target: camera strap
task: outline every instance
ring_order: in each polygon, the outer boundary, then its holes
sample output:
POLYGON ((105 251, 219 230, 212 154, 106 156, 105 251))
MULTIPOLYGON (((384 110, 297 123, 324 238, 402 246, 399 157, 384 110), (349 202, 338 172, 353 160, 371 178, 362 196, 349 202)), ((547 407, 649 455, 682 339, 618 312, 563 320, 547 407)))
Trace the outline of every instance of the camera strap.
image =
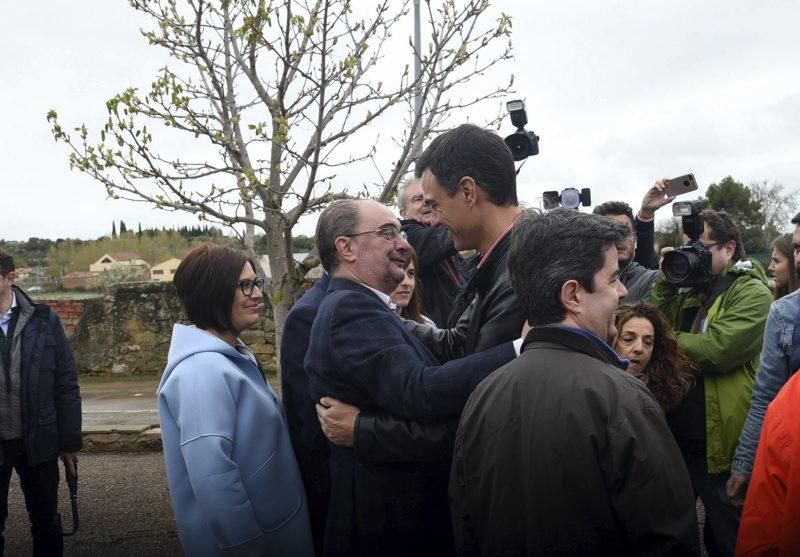
POLYGON ((706 300, 699 309, 693 319, 689 332, 696 333, 701 332, 701 324, 706 317, 709 310, 717 298, 731 286, 738 276, 730 272, 714 283, 706 300))

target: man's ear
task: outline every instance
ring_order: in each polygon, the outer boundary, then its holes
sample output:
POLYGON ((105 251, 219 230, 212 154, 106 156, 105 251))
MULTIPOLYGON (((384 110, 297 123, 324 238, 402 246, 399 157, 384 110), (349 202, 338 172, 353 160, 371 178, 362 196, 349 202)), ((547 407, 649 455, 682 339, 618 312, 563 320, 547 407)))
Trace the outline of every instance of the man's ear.
POLYGON ((581 313, 581 308, 584 298, 585 291, 578 281, 574 279, 570 279, 562 284, 560 295, 560 300, 562 307, 566 310, 567 314, 574 314, 576 315, 581 313))
POLYGON ((732 257, 736 249, 736 244, 735 240, 729 240, 724 246, 723 248, 727 257, 732 257))
POLYGON ((340 259, 345 262, 352 263, 356 260, 355 244, 350 237, 340 236, 335 241, 335 245, 340 259))
POLYGON ((467 205, 472 206, 476 204, 478 200, 479 189, 473 178, 469 176, 463 176, 459 182, 459 187, 457 195, 462 195, 467 205))
POLYGON ((16 273, 15 271, 11 271, 5 275, 6 280, 7 280, 12 284, 14 283, 17 277, 16 273))

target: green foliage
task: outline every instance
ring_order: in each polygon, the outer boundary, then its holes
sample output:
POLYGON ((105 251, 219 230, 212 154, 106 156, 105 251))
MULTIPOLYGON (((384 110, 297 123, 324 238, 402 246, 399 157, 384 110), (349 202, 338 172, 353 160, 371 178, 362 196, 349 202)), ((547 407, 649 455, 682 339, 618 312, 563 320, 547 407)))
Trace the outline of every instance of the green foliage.
POLYGON ((718 183, 712 183, 708 188, 705 198, 701 198, 705 207, 729 213, 739 228, 744 246, 746 252, 760 252, 767 251, 763 241, 763 229, 764 217, 761 205, 753 196, 751 190, 742 183, 735 180, 730 176, 726 176, 718 183))
MULTIPOLYGON (((315 246, 315 236, 298 235, 292 236, 292 249, 293 253, 306 253, 312 250, 315 246)), ((266 235, 258 234, 254 238, 254 250, 259 254, 266 254, 268 250, 266 235)))
POLYGON ((128 231, 118 238, 101 238, 93 241, 73 240, 58 240, 50 245, 46 256, 47 274, 52 277, 59 277, 74 271, 87 271, 90 264, 95 263, 104 253, 125 251, 134 252, 152 266, 173 257, 182 258, 192 247, 203 242, 228 243, 235 245, 235 239, 224 237, 219 229, 206 226, 198 227, 182 227, 176 230, 144 229, 141 235, 128 231))
POLYGON ((9 253, 14 259, 15 267, 39 267, 46 266, 48 251, 53 243, 52 240, 32 237, 25 241, 6 241, 0 240, 0 248, 9 253))
POLYGON ((312 250, 315 246, 315 237, 302 235, 297 235, 292 238, 292 243, 293 251, 297 253, 308 252, 312 250))
POLYGON ((683 245, 681 218, 673 217, 672 219, 659 223, 655 232, 655 243, 657 251, 664 247, 677 247, 683 245))
POLYGON ((89 285, 91 289, 103 289, 108 286, 113 284, 135 282, 145 282, 150 280, 150 275, 148 270, 143 267, 120 264, 113 266, 110 270, 91 280, 89 285))

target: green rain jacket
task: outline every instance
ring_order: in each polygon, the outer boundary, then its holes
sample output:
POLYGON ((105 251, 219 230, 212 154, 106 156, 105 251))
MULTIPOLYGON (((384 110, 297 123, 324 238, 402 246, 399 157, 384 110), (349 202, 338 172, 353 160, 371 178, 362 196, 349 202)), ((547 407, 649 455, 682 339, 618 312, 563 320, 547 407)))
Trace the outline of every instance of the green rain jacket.
MULTIPOLYGON (((748 412, 755 373, 757 369, 767 315, 773 298, 767 284, 766 274, 759 263, 748 260, 730 263, 722 272, 720 278, 728 273, 739 275, 728 289, 718 296, 708 311, 706 322, 699 333, 676 332, 677 338, 691 360, 698 365, 704 382, 707 444, 707 464, 709 473, 722 473, 730 471, 731 462, 748 412)), ((675 330, 679 327, 683 313, 688 309, 700 307, 706 298, 707 291, 679 289, 665 282, 660 276, 651 289, 651 303, 665 314, 675 330)))

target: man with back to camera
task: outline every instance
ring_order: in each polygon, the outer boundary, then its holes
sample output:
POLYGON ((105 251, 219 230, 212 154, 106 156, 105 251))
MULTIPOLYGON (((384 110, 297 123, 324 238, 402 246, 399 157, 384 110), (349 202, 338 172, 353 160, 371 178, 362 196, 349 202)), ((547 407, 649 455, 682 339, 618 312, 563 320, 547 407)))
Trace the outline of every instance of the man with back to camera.
POLYGON ((463 357, 517 338, 525 320, 523 311, 509 281, 506 264, 511 229, 520 212, 516 190, 516 172, 512 154, 501 138, 494 133, 471 124, 463 124, 435 138, 416 162, 415 173, 420 180, 425 202, 432 211, 432 226, 446 228, 457 250, 477 249, 480 258, 476 269, 454 302, 447 330, 407 321, 407 326, 421 339, 440 361, 463 357))
POLYGON ((7 502, 12 469, 17 471, 31 522, 34 555, 62 555, 63 539, 56 526, 59 474, 59 454, 70 474, 76 475, 77 453, 82 446, 81 421, 81 402, 74 359, 62 325, 56 313, 44 304, 35 303, 15 284, 16 276, 13 258, 0 249, 0 556, 4 547, 3 532, 8 511, 7 502))
POLYGON ((433 321, 437 327, 446 328, 453 303, 462 285, 461 266, 463 262, 445 228, 431 226, 432 212, 424 202, 422 189, 419 179, 409 178, 399 187, 397 195, 397 204, 401 217, 401 229, 406 233, 408 242, 416 251, 419 264, 418 275, 421 284, 420 288, 423 313, 433 321))
MULTIPOLYGON (((323 265, 332 279, 313 324, 305 364, 313 399, 318 400, 328 395, 359 407, 366 413, 385 414, 429 424, 442 424, 457 417, 469 393, 488 374, 516 356, 512 342, 443 365, 410 333, 389 306, 389 295, 404 277, 405 252, 410 248, 400 229, 399 221, 381 203, 365 200, 343 200, 332 203, 321 215, 317 227, 317 244, 323 265)), ((386 555, 448 555, 454 553, 447 498, 448 463, 388 462, 380 465, 357 462, 352 447, 333 446, 330 459, 332 489, 325 540, 325 555, 375 554, 386 555)))
POLYGON ((492 374, 477 387, 463 411, 457 435, 449 493, 458 555, 556 555, 698 554, 695 508, 688 475, 659 405, 642 382, 623 372, 628 362, 619 359, 607 343, 615 335, 614 312, 627 291, 620 282, 616 248, 629 234, 628 228, 608 219, 562 208, 543 215, 526 211, 513 228, 508 260, 511 282, 533 328, 526 337, 522 356, 492 374))
POLYGON ((741 511, 726 494, 725 484, 729 478, 734 452, 747 415, 768 311, 772 300, 765 273, 759 265, 745 259, 739 230, 728 214, 708 209, 702 211, 703 231, 698 240, 710 253, 711 281, 701 286, 680 288, 659 277, 651 290, 651 302, 665 314, 686 354, 698 366, 700 377, 678 406, 667 414, 669 424, 683 455, 696 496, 702 500, 705 508, 704 543, 710 555, 733 555, 741 511))
MULTIPOLYGON (((731 467, 731 476, 726 486, 728 495, 734 503, 740 506, 744 503, 744 497, 753 468, 755 456, 767 407, 775 397, 780 389, 800 367, 800 289, 772 302, 766 323, 759 365, 755 377, 750 408, 740 436, 731 467)), ((793 234, 795 269, 800 271, 800 212, 790 220, 795 226, 793 234)))
POLYGON ((322 277, 294 304, 286 316, 281 343, 280 357, 281 371, 281 398, 285 409, 287 425, 305 490, 315 554, 321 556, 330 494, 330 475, 327 462, 330 451, 329 445, 321 431, 309 390, 309 385, 303 362, 308 346, 310 331, 320 303, 326 292, 329 282, 329 274, 323 273, 322 277))

